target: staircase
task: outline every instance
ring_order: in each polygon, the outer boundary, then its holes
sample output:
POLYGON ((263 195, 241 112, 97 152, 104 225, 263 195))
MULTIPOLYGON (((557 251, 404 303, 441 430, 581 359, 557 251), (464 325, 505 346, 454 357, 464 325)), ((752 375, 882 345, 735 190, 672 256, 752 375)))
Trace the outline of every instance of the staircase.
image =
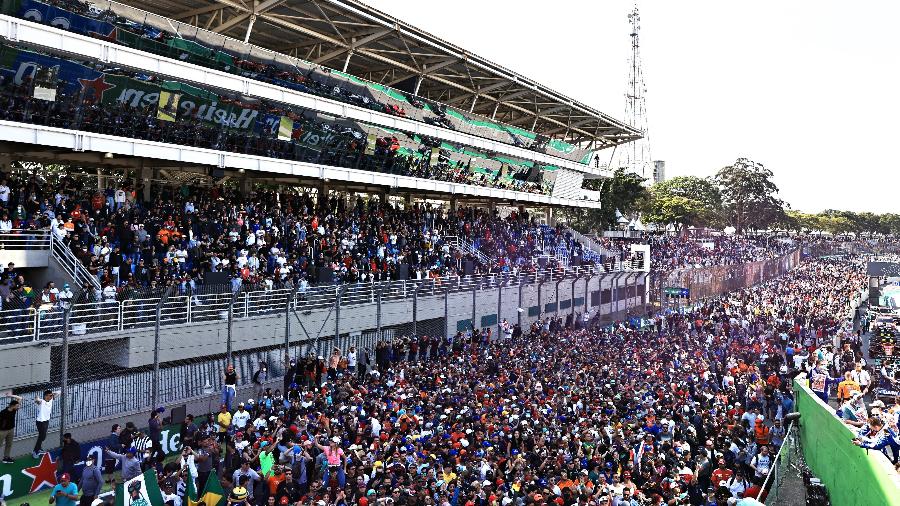
POLYGON ((443 239, 454 248, 459 250, 466 254, 470 254, 476 258, 480 262, 484 265, 491 265, 493 262, 489 257, 477 249, 472 242, 456 236, 447 236, 443 239))
POLYGON ((84 265, 64 243, 58 238, 54 234, 50 234, 51 238, 50 247, 50 251, 51 259, 56 262, 65 274, 69 276, 74 287, 83 287, 85 283, 89 283, 97 289, 101 288, 98 279, 90 273, 84 265))

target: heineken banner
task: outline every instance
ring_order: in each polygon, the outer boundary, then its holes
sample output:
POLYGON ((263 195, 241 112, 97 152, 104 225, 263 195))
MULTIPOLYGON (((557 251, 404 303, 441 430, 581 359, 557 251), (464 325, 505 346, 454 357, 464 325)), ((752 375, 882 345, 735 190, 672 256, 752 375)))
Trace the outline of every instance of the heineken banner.
MULTIPOLYGON (((16 459, 13 464, 3 464, 0 468, 0 496, 8 500, 24 496, 31 493, 52 489, 57 483, 56 474, 59 456, 58 448, 35 459, 29 454, 16 459)), ((103 463, 104 448, 109 444, 106 438, 87 442, 80 442, 81 459, 76 463, 73 479, 80 476, 84 465, 85 458, 89 455, 95 456, 97 462, 103 463)), ((162 449, 168 455, 177 454, 181 449, 179 425, 164 426, 162 434, 162 449)))

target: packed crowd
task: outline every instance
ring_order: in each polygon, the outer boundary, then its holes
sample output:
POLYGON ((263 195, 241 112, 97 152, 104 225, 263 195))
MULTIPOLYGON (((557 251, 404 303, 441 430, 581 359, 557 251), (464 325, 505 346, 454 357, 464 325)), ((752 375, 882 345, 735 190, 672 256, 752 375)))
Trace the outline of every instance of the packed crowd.
MULTIPOLYGON (((102 92, 87 88, 75 93, 78 84, 61 81, 54 85, 58 89, 53 101, 34 98, 35 78, 28 73, 19 79, 16 68, 1 68, 0 76, 0 119, 227 151, 267 157, 338 166, 391 174, 543 194, 550 194, 553 185, 540 174, 530 180, 528 171, 495 161, 490 168, 479 166, 491 157, 471 147, 451 144, 411 134, 400 133, 370 141, 369 134, 382 131, 375 127, 344 121, 327 121, 315 113, 264 101, 215 96, 222 111, 241 111, 241 119, 228 126, 197 114, 174 113, 171 120, 162 119, 157 103, 106 100, 102 92), (290 118, 289 133, 280 132, 282 118, 290 118), (457 156, 457 152, 471 153, 468 157, 457 156), (400 147, 402 138, 408 147, 400 147)), ((121 77, 130 83, 158 87, 164 82, 151 76, 111 68, 108 73, 99 74, 102 79, 121 77)), ((85 72, 97 73, 87 68, 94 65, 85 65, 85 72)), ((91 73, 80 80, 89 81, 91 73)), ((202 90, 194 90, 199 94, 207 94, 202 90)), ((61 64, 63 59, 51 62, 61 64)))
POLYGON ((696 268, 723 265, 729 265, 774 258, 784 254, 796 246, 792 242, 769 237, 731 236, 726 235, 704 238, 662 235, 651 237, 651 267, 657 270, 668 271, 683 268, 696 268))
MULTIPOLYGON (((514 211, 504 218, 487 210, 459 207, 455 212, 428 205, 399 206, 376 199, 334 197, 318 199, 306 193, 260 190, 248 198, 227 187, 197 188, 160 188, 150 203, 141 201, 142 189, 120 184, 98 190, 93 178, 79 178, 67 173, 47 178, 12 174, 0 182, 0 229, 48 229, 68 246, 99 282, 99 287, 63 287, 64 291, 79 292, 76 302, 124 300, 145 289, 156 291, 175 282, 182 292, 198 289, 212 273, 224 273, 234 288, 242 285, 266 287, 297 286, 301 290, 320 283, 359 283, 493 272, 515 273, 530 272, 538 268, 537 256, 544 250, 552 253, 561 241, 573 249, 575 242, 555 229, 539 226, 525 211, 514 211), (451 236, 476 245, 480 254, 454 247, 451 236)), ((30 307, 41 299, 12 268, 4 277, 0 290, 5 308, 30 307)), ((62 305, 72 298, 58 295, 58 287, 47 285, 48 296, 62 305)))
MULTIPOLYGON (((273 84, 286 88, 441 127, 491 137, 502 142, 546 153, 551 139, 519 129, 513 129, 485 118, 464 114, 445 105, 409 93, 389 89, 380 85, 367 85, 361 80, 298 60, 290 63, 282 59, 266 61, 252 55, 252 50, 239 54, 226 52, 222 43, 215 43, 214 47, 184 38, 188 33, 169 33, 174 27, 171 22, 165 27, 159 23, 149 23, 143 12, 131 20, 122 16, 130 14, 126 9, 117 13, 94 4, 77 0, 21 0, 4 8, 4 13, 44 23, 145 51, 273 84)), ((552 152, 556 155, 578 161, 582 159, 584 151, 557 139, 552 152)))
POLYGON ((117 426, 107 455, 121 462, 125 480, 146 469, 156 469, 165 501, 183 505, 189 479, 202 491, 214 475, 233 502, 260 505, 286 504, 597 505, 682 504, 725 505, 737 498, 758 496, 787 432, 783 419, 794 407, 789 381, 800 370, 814 375, 820 356, 837 337, 853 342, 846 297, 866 284, 860 262, 835 260, 807 262, 780 279, 708 301, 684 314, 661 314, 640 330, 623 324, 601 327, 597 318, 540 319, 525 330, 505 322, 501 336, 478 331, 446 337, 409 340, 402 346, 382 345, 376 350, 335 350, 331 356, 291 361, 283 385, 260 386, 254 398, 235 404, 236 371, 226 369, 221 410, 206 417, 188 417, 182 428, 183 452, 178 460, 163 462, 151 421, 150 438, 131 429, 123 439, 117 426))

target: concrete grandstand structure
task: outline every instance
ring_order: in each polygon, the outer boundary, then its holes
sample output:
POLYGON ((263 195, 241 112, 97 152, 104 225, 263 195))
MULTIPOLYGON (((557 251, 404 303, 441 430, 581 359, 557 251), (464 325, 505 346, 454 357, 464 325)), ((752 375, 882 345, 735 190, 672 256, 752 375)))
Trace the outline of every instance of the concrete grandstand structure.
MULTIPOLYGON (((0 165, 7 172, 12 162, 29 161, 111 170, 143 189, 147 201, 152 185, 188 186, 233 185, 249 195, 255 184, 307 188, 320 197, 362 195, 403 206, 426 201, 455 211, 458 206, 531 209, 552 225, 552 208, 600 206, 582 186, 583 179, 609 175, 593 163, 592 153, 639 138, 637 131, 577 101, 356 2, 266 1, 247 11, 240 2, 134 2, 157 12, 149 13, 124 4, 99 2, 78 13, 32 0, 9 2, 0 19, 6 87, 34 86, 42 71, 57 68, 54 106, 9 92, 29 112, 0 119, 0 165), (289 152, 200 142, 202 135, 154 137, 154 128, 134 136, 136 121, 156 117, 161 90, 209 102, 207 119, 189 118, 171 124, 192 124, 209 133, 214 105, 260 103, 277 118, 292 118, 288 132, 307 132, 314 127, 348 139, 340 148, 305 145, 290 134, 271 134, 270 143, 301 146, 289 152), (93 93, 92 108, 116 110, 154 102, 150 116, 117 116, 120 125, 84 117, 85 89, 93 93), (386 148, 410 160, 402 170, 379 153, 379 139, 397 143, 386 148), (114 79, 121 86, 108 104, 105 95, 114 79), (170 44, 145 34, 166 32, 170 44), (327 25, 338 35, 325 35, 327 25)), ((238 355, 273 361, 285 353, 327 352, 329 346, 367 346, 371 340, 421 331, 443 336, 474 328, 490 328, 499 334, 502 320, 526 326, 544 316, 638 315, 647 301, 649 250, 636 263, 596 256, 584 265, 544 253, 538 272, 392 280, 371 284, 316 286, 299 293, 296 288, 166 297, 160 294, 123 302, 75 304, 65 316, 20 312, 3 324, 0 387, 30 396, 47 385, 59 385, 58 371, 71 357, 84 358, 101 350, 108 377, 90 387, 108 393, 95 413, 66 407, 64 424, 56 413, 51 429, 119 418, 156 402, 176 403, 202 395, 204 384, 188 391, 168 387, 183 380, 158 374, 190 360, 208 372, 207 363, 238 355), (153 368, 154 387, 135 392, 116 380, 153 368)), ((36 280, 58 279, 84 286, 97 280, 52 234, 4 235, 2 260, 33 271, 36 280)), ((476 246, 458 239, 451 247, 478 257, 476 246)), ((22 423, 22 439, 31 436, 32 424, 22 423)), ((209 378, 215 388, 221 378, 212 373, 209 378)))

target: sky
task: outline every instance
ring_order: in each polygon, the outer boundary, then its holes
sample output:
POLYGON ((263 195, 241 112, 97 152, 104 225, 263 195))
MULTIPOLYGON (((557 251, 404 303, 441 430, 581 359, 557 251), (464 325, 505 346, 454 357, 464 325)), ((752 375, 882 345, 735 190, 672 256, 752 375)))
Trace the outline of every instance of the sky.
MULTIPOLYGON (((666 176, 709 176, 740 157, 751 158, 772 170, 782 198, 794 208, 812 213, 827 209, 900 213, 900 157, 895 148, 900 131, 900 29, 900 2, 863 0, 858 2, 794 0, 760 0, 755 2, 646 0, 639 3, 641 19, 641 53, 647 90, 647 113, 652 159, 666 161, 666 176)), ((634 2, 624 0, 536 2, 502 0, 480 1, 362 0, 374 7, 619 119, 623 120, 630 45, 628 18, 634 2)))

